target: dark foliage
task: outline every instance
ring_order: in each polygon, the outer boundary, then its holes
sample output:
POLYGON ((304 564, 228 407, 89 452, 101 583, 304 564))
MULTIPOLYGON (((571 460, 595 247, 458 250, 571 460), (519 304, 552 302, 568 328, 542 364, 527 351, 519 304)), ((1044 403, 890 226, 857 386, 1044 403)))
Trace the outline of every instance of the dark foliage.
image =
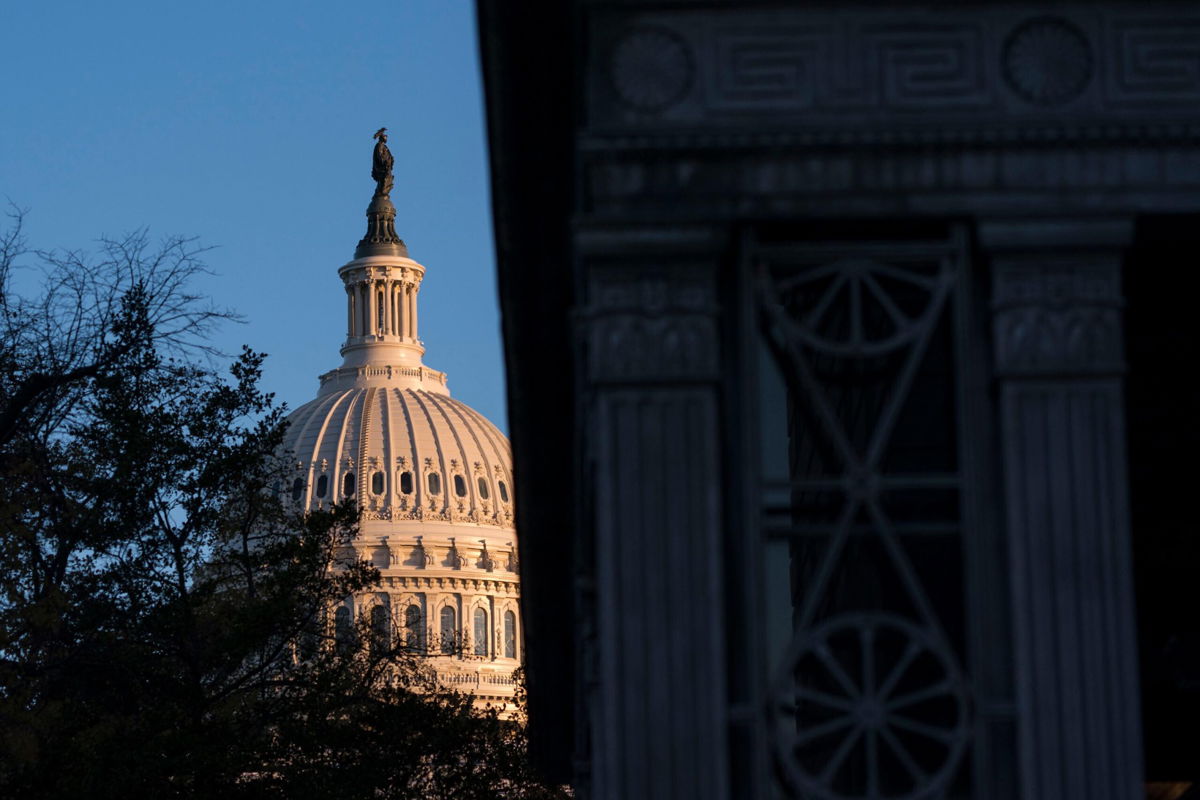
POLYGON ((0 797, 556 798, 530 777, 521 727, 471 707, 470 699, 438 688, 415 655, 396 645, 338 648, 328 635, 327 610, 339 599, 370 586, 379 576, 368 564, 343 559, 357 519, 353 507, 301 515, 277 491, 284 477, 277 456, 284 427, 281 409, 257 387, 263 356, 245 349, 223 375, 204 339, 210 325, 230 315, 205 307, 186 285, 202 268, 192 242, 175 238, 154 249, 143 233, 102 244, 100 256, 24 252, 18 216, 0 243, 0 754, 0 797), (42 294, 29 300, 13 290, 13 271, 26 256, 42 266, 42 294))

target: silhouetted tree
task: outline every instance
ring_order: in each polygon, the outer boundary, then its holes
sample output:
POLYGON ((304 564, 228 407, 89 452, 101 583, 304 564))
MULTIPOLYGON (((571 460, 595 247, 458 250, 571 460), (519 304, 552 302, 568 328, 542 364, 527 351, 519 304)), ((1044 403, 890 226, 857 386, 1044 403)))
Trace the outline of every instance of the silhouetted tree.
MULTIPOLYGON (((17 213, 0 251, 0 797, 528 798, 561 796, 530 776, 521 727, 473 709, 469 698, 439 688, 417 656, 396 640, 337 648, 326 612, 339 600, 374 584, 378 571, 345 555, 357 525, 353 507, 304 514, 278 492, 286 473, 278 455, 285 425, 282 410, 258 387, 263 357, 246 348, 223 373, 204 337, 228 313, 213 309, 187 287, 203 267, 193 241, 175 238, 153 247, 144 233, 101 243, 99 257, 25 251, 17 213), (12 287, 23 257, 42 267, 41 294, 26 298, 12 287)), ((372 630, 362 626, 352 641, 371 642, 372 630)))

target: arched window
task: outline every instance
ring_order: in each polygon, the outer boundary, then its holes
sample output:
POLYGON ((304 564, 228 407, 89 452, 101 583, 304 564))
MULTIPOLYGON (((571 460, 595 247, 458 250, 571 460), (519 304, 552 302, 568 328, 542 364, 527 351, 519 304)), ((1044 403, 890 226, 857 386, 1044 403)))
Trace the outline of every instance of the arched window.
POLYGON ((319 498, 324 498, 328 489, 328 476, 323 474, 318 478, 316 490, 316 496, 319 498))
POLYGON ((452 654, 455 652, 457 640, 456 629, 456 617, 455 610, 449 606, 444 606, 440 612, 440 649, 443 654, 452 654))
POLYGON ((345 606, 340 606, 335 613, 335 643, 339 653, 346 654, 354 647, 354 634, 350 609, 345 606))
POLYGON ((439 495, 441 490, 441 485, 439 473, 430 473, 427 478, 427 482, 428 490, 431 495, 439 495))
POLYGON ((355 494, 356 482, 354 473, 348 471, 343 478, 343 487, 342 491, 343 497, 351 497, 355 494))
POLYGON ((371 612, 371 649, 377 656, 389 650, 390 645, 390 620, 387 606, 379 604, 372 607, 371 612))
POLYGON ((305 623, 301 631, 298 644, 298 656, 301 661, 309 661, 316 657, 319 643, 317 623, 316 618, 310 618, 305 623))
POLYGON ((512 610, 506 610, 503 617, 503 650, 505 658, 516 659, 516 616, 512 610))
POLYGON ((500 497, 503 502, 508 503, 509 501, 509 495, 507 487, 504 481, 499 481, 498 486, 500 497))
POLYGON ((456 495, 460 497, 466 496, 467 490, 465 479, 460 475, 454 475, 454 484, 456 495))
POLYGON ((424 647, 423 627, 421 610, 418 605, 412 604, 405 609, 405 644, 408 649, 414 651, 422 651, 424 647))
POLYGON ((384 489, 384 474, 380 471, 373 472, 371 487, 372 493, 378 495, 383 493, 384 489))
POLYGON ((489 500, 489 491, 486 479, 483 477, 479 477, 477 482, 480 496, 483 500, 489 500))
POLYGON ((291 494, 293 502, 299 502, 302 496, 304 487, 304 480, 298 477, 293 481, 291 494))
POLYGON ((411 471, 403 471, 400 476, 400 491, 404 494, 411 494, 413 491, 413 477, 411 471))
POLYGON ((473 619, 474 654, 477 656, 487 656, 489 653, 490 638, 488 628, 487 612, 483 608, 478 608, 474 610, 473 619))

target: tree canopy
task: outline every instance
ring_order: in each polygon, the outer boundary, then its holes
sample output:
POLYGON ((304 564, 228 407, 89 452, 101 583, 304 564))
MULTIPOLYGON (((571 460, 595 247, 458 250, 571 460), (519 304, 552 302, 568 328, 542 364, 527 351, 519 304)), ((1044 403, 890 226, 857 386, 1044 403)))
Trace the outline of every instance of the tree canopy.
POLYGON ((393 642, 341 647, 330 639, 326 613, 338 600, 372 586, 379 573, 345 555, 357 528, 353 506, 303 514, 279 496, 284 411, 259 385, 263 356, 248 349, 224 359, 206 343, 211 327, 233 315, 210 306, 190 286, 204 268, 196 242, 178 237, 154 244, 144 232, 102 242, 95 255, 28 250, 16 211, 0 241, 0 797, 559 798, 561 791, 541 786, 529 770, 521 725, 473 708, 471 699, 438 686, 419 657, 393 642), (21 294, 14 287, 16 269, 38 270, 38 292, 21 294))

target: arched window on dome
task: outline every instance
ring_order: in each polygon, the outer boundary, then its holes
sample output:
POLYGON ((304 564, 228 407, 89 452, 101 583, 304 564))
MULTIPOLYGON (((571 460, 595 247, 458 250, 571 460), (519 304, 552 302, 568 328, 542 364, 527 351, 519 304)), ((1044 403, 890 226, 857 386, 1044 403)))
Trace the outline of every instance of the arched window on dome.
POLYGON ((354 633, 350 609, 345 606, 340 606, 335 613, 335 643, 339 653, 346 654, 350 652, 354 645, 354 633))
POLYGON ((391 644, 390 639, 390 619, 387 606, 378 604, 371 608, 371 650, 376 655, 381 655, 389 649, 391 644))
POLYGON ((479 477, 477 482, 480 496, 482 500, 488 500, 490 495, 486 478, 482 477, 479 477))
POLYGON ((344 498, 353 497, 356 489, 356 480, 353 472, 347 472, 343 478, 343 482, 342 493, 344 498))
POLYGON ((427 478, 427 484, 428 490, 431 495, 439 495, 441 491, 441 484, 440 475, 437 473, 430 473, 427 478))
POLYGON ((298 656, 300 661, 308 662, 315 658, 319 650, 318 620, 313 616, 305 622, 300 633, 298 644, 298 656))
POLYGON ((474 655, 479 656, 488 656, 490 649, 490 637, 488 627, 488 616, 486 611, 481 608, 476 608, 473 615, 473 625, 474 655))
POLYGON ((440 612, 440 649, 443 654, 452 654, 456 651, 457 638, 455 610, 449 606, 444 606, 440 612))
POLYGON ((516 659, 516 614, 511 610, 505 610, 503 617, 503 653, 505 658, 516 659))
POLYGON ((400 491, 404 494, 412 494, 414 486, 413 483, 413 474, 409 471, 403 471, 400 475, 400 491))
POLYGON ((291 495, 293 502, 299 502, 302 496, 304 487, 304 480, 298 477, 294 479, 292 486, 291 495))
POLYGON ((456 495, 460 497, 465 497, 467 493, 467 488, 465 479, 460 475, 454 475, 454 486, 456 495))
POLYGON ((384 474, 380 471, 375 471, 372 476, 371 485, 372 494, 378 495, 382 494, 384 490, 384 474))
POLYGON ((324 498, 328 489, 328 476, 323 474, 318 479, 316 489, 316 496, 319 498, 324 498))
POLYGON ((405 611, 405 645, 410 651, 419 652, 424 651, 423 623, 421 609, 417 604, 410 604, 405 611))
POLYGON ((498 482, 498 488, 500 497, 503 502, 508 503, 509 501, 509 495, 507 487, 505 482, 502 480, 498 482))

